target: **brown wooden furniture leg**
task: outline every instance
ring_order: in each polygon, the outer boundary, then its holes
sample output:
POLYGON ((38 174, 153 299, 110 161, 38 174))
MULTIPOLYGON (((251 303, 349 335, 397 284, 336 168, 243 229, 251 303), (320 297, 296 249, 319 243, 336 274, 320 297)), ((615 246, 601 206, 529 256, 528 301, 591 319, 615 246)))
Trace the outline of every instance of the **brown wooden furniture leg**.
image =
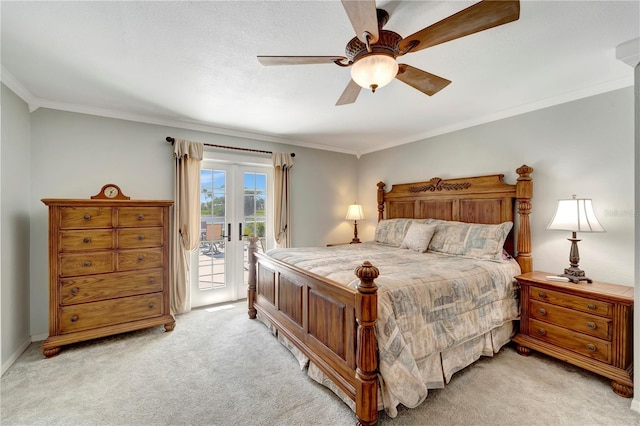
POLYGON ((615 393, 620 396, 627 398, 631 398, 633 395, 633 386, 630 386, 619 383, 615 381, 612 381, 611 384, 614 393, 615 393))

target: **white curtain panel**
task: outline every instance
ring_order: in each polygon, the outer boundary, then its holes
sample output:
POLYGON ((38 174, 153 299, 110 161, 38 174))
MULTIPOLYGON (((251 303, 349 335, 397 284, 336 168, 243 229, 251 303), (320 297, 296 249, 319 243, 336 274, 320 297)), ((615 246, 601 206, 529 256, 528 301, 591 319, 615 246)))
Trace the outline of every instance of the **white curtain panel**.
POLYGON ((198 248, 200 235, 199 211, 200 207, 200 163, 203 157, 203 144, 175 138, 174 147, 175 170, 174 189, 175 204, 174 213, 172 251, 172 284, 171 291, 172 299, 171 304, 173 312, 177 314, 191 311, 190 288, 190 253, 198 248))
POLYGON ((290 247, 291 241, 290 210, 290 199, 289 195, 290 175, 290 170, 293 166, 293 160, 290 153, 274 152, 272 155, 274 170, 274 236, 278 247, 290 247))

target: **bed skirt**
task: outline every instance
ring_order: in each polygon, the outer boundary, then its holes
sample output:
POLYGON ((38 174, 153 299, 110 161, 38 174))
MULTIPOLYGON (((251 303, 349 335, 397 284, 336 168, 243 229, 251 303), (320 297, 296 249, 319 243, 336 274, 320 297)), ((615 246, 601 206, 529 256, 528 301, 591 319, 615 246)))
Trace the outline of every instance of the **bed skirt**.
MULTIPOLYGON (((441 389, 449 382, 454 374, 476 361, 482 356, 492 356, 511 340, 516 330, 515 321, 509 321, 484 334, 441 352, 432 354, 418 363, 426 389, 441 389)), ((301 370, 305 370, 310 378, 328 388, 355 412, 355 403, 341 390, 302 352, 282 334, 278 333, 276 327, 258 313, 258 317, 283 346, 291 352, 298 362, 301 370)), ((391 419, 398 415, 397 407, 401 403, 409 408, 414 408, 422 403, 427 396, 427 391, 423 398, 414 404, 408 404, 399 400, 396 396, 389 392, 382 377, 378 374, 378 410, 384 410, 391 419)))

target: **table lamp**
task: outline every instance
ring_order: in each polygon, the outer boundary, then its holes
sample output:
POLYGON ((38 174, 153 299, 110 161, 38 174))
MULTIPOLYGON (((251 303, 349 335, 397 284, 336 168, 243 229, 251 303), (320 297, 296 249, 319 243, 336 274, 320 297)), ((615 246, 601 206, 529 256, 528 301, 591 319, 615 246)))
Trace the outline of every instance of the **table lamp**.
POLYGON ((363 209, 362 205, 354 203, 354 204, 349 205, 345 220, 354 220, 354 237, 351 242, 351 244, 360 243, 357 232, 357 221, 364 219, 363 209))
POLYGON ((572 232, 572 237, 567 239, 572 242, 569 257, 570 267, 564 269, 564 274, 558 275, 566 278, 573 283, 579 283, 579 281, 585 281, 591 283, 591 279, 586 277, 584 271, 579 268, 579 261, 578 240, 576 236, 576 232, 605 232, 605 230, 596 218, 593 208, 591 199, 578 199, 574 194, 572 199, 559 200, 558 203, 556 213, 547 228, 554 230, 563 230, 572 232))

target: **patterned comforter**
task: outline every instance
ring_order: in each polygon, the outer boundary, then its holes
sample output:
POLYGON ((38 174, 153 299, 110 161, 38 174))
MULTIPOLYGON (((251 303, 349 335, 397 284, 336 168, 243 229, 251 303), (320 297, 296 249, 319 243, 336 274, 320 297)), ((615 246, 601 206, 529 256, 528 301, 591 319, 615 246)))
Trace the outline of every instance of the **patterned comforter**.
POLYGON ((517 284, 513 277, 520 273, 519 265, 512 259, 501 261, 479 260, 458 256, 417 252, 374 243, 364 243, 324 248, 273 249, 268 254, 272 257, 352 287, 359 284, 353 270, 367 259, 380 270, 380 275, 375 281, 378 287, 378 320, 376 326, 379 355, 380 388, 385 410, 391 417, 395 417, 397 405, 401 403, 409 408, 417 406, 426 398, 429 389, 443 387, 454 373, 483 355, 491 355, 511 338, 511 322, 518 318, 517 284), (493 334, 492 330, 500 330, 503 325, 509 325, 507 332, 493 334))

